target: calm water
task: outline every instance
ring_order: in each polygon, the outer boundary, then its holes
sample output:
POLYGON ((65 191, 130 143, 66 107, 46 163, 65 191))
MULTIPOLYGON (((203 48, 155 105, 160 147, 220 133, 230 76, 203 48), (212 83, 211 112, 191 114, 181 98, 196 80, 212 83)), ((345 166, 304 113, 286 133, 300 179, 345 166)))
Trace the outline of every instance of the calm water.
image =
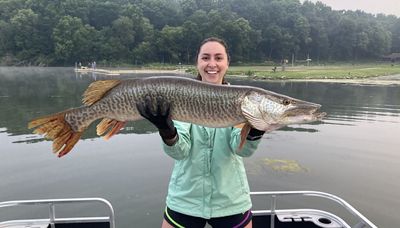
MULTIPOLYGON (((27 128, 27 122, 32 118, 80 105, 81 95, 90 82, 107 77, 87 75, 76 75, 71 68, 0 68, 0 201, 26 199, 78 197, 102 197, 108 199, 114 206, 118 227, 132 227, 133 222, 141 227, 160 227, 165 197, 173 160, 165 155, 161 149, 161 142, 153 127, 144 121, 130 124, 118 135, 108 141, 96 137, 94 127, 90 128, 71 153, 60 160, 51 153, 51 143, 33 134, 27 128)), ((294 125, 265 135, 255 155, 245 161, 252 191, 293 190, 318 190, 338 195, 350 203, 379 227, 399 227, 398 211, 400 204, 400 86, 369 86, 323 83, 260 82, 231 80, 232 84, 250 84, 295 97, 322 104, 328 116, 323 122, 304 125, 294 125)), ((74 212, 93 214, 83 208, 69 210, 74 212)), ((2 209, 0 213, 1 218, 11 214, 2 209)), ((23 216, 30 215, 34 212, 18 212, 23 216)), ((142 75, 130 75, 136 77, 142 75)))

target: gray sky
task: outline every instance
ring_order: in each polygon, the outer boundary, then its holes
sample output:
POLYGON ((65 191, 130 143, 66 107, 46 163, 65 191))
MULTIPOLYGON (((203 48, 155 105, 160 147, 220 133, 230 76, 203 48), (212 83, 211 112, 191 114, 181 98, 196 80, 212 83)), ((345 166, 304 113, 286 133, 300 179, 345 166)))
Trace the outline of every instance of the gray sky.
MULTIPOLYGON (((397 15, 395 16, 400 17, 400 0, 310 0, 311 2, 315 2, 319 1, 329 6, 335 10, 355 10, 359 9, 368 13, 378 14, 376 13, 392 14, 397 15)), ((302 3, 306 0, 301 0, 302 3)))

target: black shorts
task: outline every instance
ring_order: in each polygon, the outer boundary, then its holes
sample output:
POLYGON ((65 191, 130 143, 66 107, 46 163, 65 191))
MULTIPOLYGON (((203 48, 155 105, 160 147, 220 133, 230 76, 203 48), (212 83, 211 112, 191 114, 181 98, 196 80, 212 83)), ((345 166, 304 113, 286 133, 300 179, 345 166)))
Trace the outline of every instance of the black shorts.
POLYGON ((252 215, 251 210, 246 211, 246 212, 229 216, 206 219, 200 217, 196 217, 183 214, 172 210, 166 207, 164 214, 164 219, 172 226, 176 228, 184 228, 182 227, 191 228, 203 228, 207 223, 214 228, 244 228, 252 219, 252 215))

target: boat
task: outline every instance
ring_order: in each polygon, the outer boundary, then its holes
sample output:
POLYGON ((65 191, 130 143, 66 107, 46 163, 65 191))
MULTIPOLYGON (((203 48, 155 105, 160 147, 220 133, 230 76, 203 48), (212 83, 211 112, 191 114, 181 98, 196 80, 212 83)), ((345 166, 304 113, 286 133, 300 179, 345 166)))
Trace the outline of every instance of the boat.
MULTIPOLYGON (((328 193, 316 191, 266 191, 264 192, 251 192, 252 199, 257 198, 257 204, 265 205, 265 207, 258 209, 253 209, 253 228, 257 228, 261 227, 266 228, 376 228, 376 226, 347 202, 337 196, 328 193), (346 219, 326 210, 311 207, 301 208, 292 208, 280 209, 278 206, 281 201, 292 202, 293 197, 306 198, 315 198, 319 200, 329 201, 340 208, 341 214, 347 213, 346 219)), ((0 221, 0 228, 65 228, 87 228, 91 227, 100 228, 116 228, 114 210, 110 202, 102 198, 69 198, 67 199, 50 199, 24 200, 0 202, 0 210, 8 208, 25 206, 43 208, 43 206, 48 207, 48 218, 24 219, 19 219, 0 221), (105 214, 103 215, 68 217, 56 215, 56 208, 62 207, 66 205, 82 205, 80 204, 100 205, 105 208, 105 214)), ((99 210, 90 210, 97 213, 99 210)), ((160 221, 162 216, 160 214, 160 221)))

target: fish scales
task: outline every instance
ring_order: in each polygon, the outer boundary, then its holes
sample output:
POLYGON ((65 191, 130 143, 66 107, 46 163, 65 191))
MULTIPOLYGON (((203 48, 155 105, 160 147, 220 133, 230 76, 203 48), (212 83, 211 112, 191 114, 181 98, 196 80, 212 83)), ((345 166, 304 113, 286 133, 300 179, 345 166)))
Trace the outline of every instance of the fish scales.
POLYGON ((81 131, 90 123, 97 119, 104 118, 114 119, 120 121, 133 121, 143 119, 136 108, 136 103, 143 102, 146 96, 150 96, 151 99, 155 101, 157 97, 161 97, 171 103, 171 115, 173 119, 197 124, 210 127, 224 127, 231 126, 245 121, 245 117, 242 115, 240 107, 241 100, 248 90, 240 87, 237 88, 203 83, 198 83, 192 80, 175 80, 177 78, 161 77, 159 78, 152 78, 123 80, 119 85, 114 88, 102 99, 90 106, 84 106, 71 113, 68 113, 65 118, 75 131, 81 131))
MULTIPOLYGON (((242 89, 239 91, 230 87, 203 83, 198 83, 192 80, 176 80, 176 78, 161 77, 159 78, 153 78, 126 80, 116 87, 100 101, 93 106, 104 105, 101 103, 109 103, 116 104, 116 107, 101 114, 105 117, 122 121, 138 120, 142 118, 136 109, 136 102, 143 102, 146 96, 150 96, 151 99, 155 101, 157 97, 161 97, 171 103, 171 115, 173 119, 199 124, 212 127, 223 127, 238 123, 243 122, 245 119, 241 112, 240 107, 241 98, 246 94, 247 90, 242 89)), ((98 116, 95 118, 102 118, 98 116)))

